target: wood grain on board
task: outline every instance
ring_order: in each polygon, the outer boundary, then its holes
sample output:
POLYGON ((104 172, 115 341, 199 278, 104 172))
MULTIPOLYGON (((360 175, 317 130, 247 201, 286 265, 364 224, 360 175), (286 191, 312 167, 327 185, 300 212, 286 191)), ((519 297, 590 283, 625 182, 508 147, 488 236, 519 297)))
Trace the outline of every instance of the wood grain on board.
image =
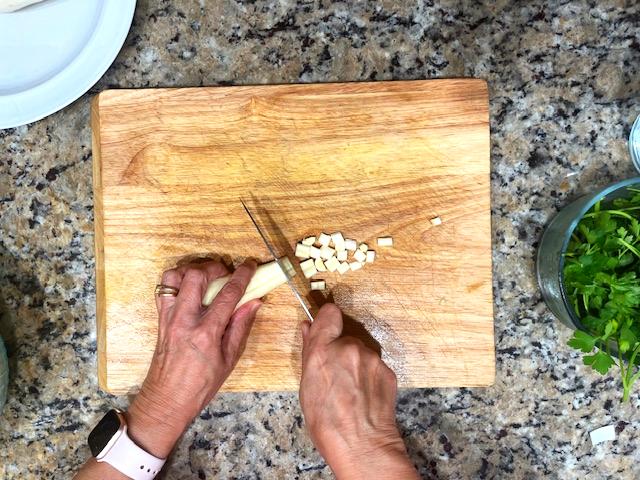
MULTIPOLYGON (((92 113, 94 154, 99 382, 102 388, 115 393, 134 392, 145 376, 157 337, 157 318, 153 290, 163 270, 194 257, 214 256, 236 264, 249 255, 267 262, 269 255, 238 200, 250 197, 261 222, 276 243, 284 239, 292 245, 305 235, 336 231, 374 246, 377 236, 394 236, 393 248, 377 248, 377 261, 361 270, 344 275, 324 274, 335 302, 344 310, 351 332, 372 337, 381 347, 383 357, 396 373, 401 387, 484 386, 494 381, 494 345, 491 276, 488 91, 485 81, 470 79, 424 81, 104 91, 94 99, 92 113), (432 226, 430 218, 440 216, 442 225, 432 226)), ((250 336, 244 356, 223 388, 229 391, 293 390, 299 386, 302 311, 285 285, 268 295, 250 336)))

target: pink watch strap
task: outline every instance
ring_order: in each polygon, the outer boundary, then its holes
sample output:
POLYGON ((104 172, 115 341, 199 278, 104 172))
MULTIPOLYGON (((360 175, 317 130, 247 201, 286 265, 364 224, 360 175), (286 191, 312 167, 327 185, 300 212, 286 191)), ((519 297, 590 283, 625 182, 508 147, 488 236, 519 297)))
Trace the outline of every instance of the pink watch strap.
POLYGON ((138 446, 128 437, 126 424, 124 425, 123 430, 115 442, 108 451, 97 457, 97 462, 106 462, 122 473, 128 476, 134 480, 152 480, 160 471, 165 463, 166 459, 160 459, 150 454, 138 446))

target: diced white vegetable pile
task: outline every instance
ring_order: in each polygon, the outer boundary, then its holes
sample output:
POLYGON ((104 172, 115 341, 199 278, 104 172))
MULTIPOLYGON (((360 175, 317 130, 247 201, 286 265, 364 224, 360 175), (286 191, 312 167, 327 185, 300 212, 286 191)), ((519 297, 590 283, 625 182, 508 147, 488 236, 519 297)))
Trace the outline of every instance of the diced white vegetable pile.
MULTIPOLYGON (((345 238, 341 232, 336 232, 332 234, 321 233, 317 236, 310 236, 303 239, 296 245, 295 256, 301 260, 300 267, 306 278, 310 278, 320 272, 337 272, 341 274, 361 269, 365 264, 374 262, 376 255, 375 249, 371 251, 366 243, 358 243, 355 239, 345 238)), ((311 290, 323 290, 327 287, 325 280, 311 280, 311 290)), ((381 237, 377 239, 377 246, 393 246, 393 237, 381 237)))

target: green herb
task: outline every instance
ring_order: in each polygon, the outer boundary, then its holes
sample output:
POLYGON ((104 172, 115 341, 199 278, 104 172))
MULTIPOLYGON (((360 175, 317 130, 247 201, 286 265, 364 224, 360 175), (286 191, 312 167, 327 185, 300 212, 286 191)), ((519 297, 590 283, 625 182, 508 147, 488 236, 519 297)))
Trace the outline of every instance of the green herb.
POLYGON ((574 232, 565 256, 564 283, 571 305, 587 332, 577 330, 567 344, 584 353, 583 362, 602 374, 606 374, 613 365, 620 367, 623 389, 623 401, 627 401, 634 382, 640 377, 639 359, 640 347, 640 190, 629 188, 629 197, 607 203, 602 199, 582 218, 574 232))

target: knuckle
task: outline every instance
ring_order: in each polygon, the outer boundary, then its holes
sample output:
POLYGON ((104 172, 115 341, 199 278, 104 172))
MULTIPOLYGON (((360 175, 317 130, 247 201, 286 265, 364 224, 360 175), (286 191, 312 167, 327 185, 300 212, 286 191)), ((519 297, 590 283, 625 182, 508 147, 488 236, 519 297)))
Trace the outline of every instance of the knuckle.
POLYGON ((179 281, 180 277, 180 276, 176 269, 171 269, 164 272, 163 271, 162 279, 162 283, 171 286, 179 281))
POLYGON ((394 385, 394 387, 397 383, 397 377, 394 371, 384 364, 383 364, 382 368, 382 372, 383 380, 390 385, 394 385))
POLYGON ((213 343, 213 337, 212 333, 209 329, 199 328, 200 329, 195 329, 191 335, 191 343, 196 346, 203 349, 208 349, 213 343))
POLYGON ((185 273, 183 279, 183 281, 188 282, 195 282, 199 281, 202 277, 202 271, 196 268, 189 268, 185 273))
POLYGON ((360 362, 362 358, 362 346, 355 341, 350 341, 344 343, 341 348, 340 353, 341 357, 347 362, 356 364, 360 362))
POLYGON ((245 290, 244 286, 235 280, 231 280, 224 286, 220 293, 221 300, 231 302, 239 300, 243 295, 245 290))

